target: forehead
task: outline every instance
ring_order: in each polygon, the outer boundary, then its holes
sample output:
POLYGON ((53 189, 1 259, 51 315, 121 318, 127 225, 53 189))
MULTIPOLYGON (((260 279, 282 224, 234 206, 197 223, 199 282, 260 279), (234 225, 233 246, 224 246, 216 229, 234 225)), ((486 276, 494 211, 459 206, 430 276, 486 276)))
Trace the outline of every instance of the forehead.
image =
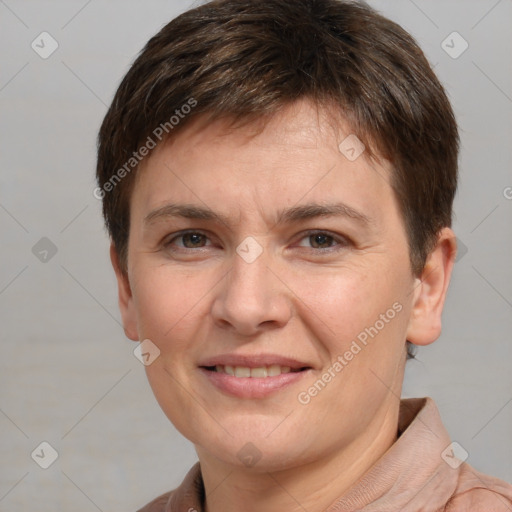
POLYGON ((195 120, 168 142, 156 148, 140 169, 133 196, 134 214, 144 214, 169 202, 180 201, 189 204, 201 204, 226 215, 241 215, 245 212, 265 211, 269 214, 276 210, 308 203, 333 203, 341 201, 370 217, 379 217, 380 208, 394 207, 394 194, 390 184, 391 167, 385 160, 378 162, 368 158, 366 150, 356 157, 364 148, 345 120, 335 123, 330 114, 307 102, 299 102, 290 106, 266 121, 237 127, 225 120, 206 123, 204 118, 195 120))

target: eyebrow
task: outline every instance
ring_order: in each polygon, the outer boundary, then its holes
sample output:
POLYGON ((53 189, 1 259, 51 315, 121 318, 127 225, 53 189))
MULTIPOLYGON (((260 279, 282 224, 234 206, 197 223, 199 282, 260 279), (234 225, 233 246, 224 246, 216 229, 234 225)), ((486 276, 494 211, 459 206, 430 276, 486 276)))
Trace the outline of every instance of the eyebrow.
MULTIPOLYGON (((312 203, 293 207, 282 211, 278 214, 276 225, 295 223, 320 217, 328 217, 337 216, 350 218, 364 225, 368 225, 373 223, 371 218, 359 211, 343 203, 325 204, 320 204, 312 203)), ((221 223, 229 227, 231 223, 229 218, 206 207, 189 204, 167 204, 150 212, 144 219, 144 224, 148 225, 160 220, 179 217, 189 219, 211 221, 221 223)))
POLYGON ((355 220, 363 224, 371 224, 372 220, 367 216, 361 212, 341 202, 339 203, 322 205, 320 204, 310 204, 302 205, 290 208, 281 212, 278 217, 277 224, 289 223, 293 223, 314 218, 338 216, 347 217, 355 220))
POLYGON ((179 217, 184 218, 210 221, 214 221, 228 225, 230 224, 229 219, 223 215, 215 212, 207 207, 185 204, 168 204, 150 212, 144 219, 144 224, 147 225, 159 220, 164 220, 167 218, 179 217))

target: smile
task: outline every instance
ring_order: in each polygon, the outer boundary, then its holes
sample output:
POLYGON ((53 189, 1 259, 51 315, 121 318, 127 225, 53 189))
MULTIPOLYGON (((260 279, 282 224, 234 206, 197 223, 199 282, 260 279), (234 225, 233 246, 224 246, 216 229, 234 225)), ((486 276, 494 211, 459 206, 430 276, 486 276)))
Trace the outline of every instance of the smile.
POLYGON ((298 372, 302 370, 302 368, 292 370, 292 368, 288 366, 275 365, 255 367, 253 368, 245 366, 217 365, 216 366, 207 368, 211 371, 214 371, 218 373, 225 374, 239 378, 265 378, 274 377, 292 372, 298 372))
POLYGON ((210 386, 227 396, 245 399, 261 399, 272 395, 299 382, 312 371, 311 367, 296 364, 292 367, 284 364, 265 364, 261 362, 250 366, 238 364, 218 364, 198 367, 200 371, 210 386))

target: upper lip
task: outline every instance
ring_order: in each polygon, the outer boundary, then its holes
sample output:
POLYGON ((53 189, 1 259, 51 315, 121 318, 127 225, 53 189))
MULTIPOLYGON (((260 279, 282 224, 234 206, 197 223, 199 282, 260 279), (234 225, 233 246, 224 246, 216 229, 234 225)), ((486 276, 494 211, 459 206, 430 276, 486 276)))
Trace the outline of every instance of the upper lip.
POLYGON ((289 357, 273 354, 244 355, 226 354, 220 355, 205 359, 198 365, 201 367, 211 367, 219 365, 237 367, 235 366, 254 368, 276 365, 283 367, 289 367, 292 369, 311 368, 311 365, 308 364, 289 357))

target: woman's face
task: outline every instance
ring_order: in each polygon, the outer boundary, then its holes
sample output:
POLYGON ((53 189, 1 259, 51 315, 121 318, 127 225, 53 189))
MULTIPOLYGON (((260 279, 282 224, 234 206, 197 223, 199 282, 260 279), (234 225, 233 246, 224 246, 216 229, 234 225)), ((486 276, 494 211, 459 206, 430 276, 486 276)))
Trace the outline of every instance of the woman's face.
POLYGON ((250 465, 266 470, 290 467, 324 458, 342 449, 363 450, 363 436, 375 437, 383 423, 396 421, 405 359, 405 342, 415 295, 405 228, 390 182, 390 169, 361 157, 349 130, 335 130, 327 117, 305 101, 289 107, 256 133, 253 126, 229 131, 224 121, 201 126, 195 121, 169 143, 156 149, 140 171, 132 197, 127 281, 120 301, 127 334, 134 340, 150 340, 161 352, 145 369, 158 402, 173 424, 204 454, 209 454, 229 464, 250 465))

